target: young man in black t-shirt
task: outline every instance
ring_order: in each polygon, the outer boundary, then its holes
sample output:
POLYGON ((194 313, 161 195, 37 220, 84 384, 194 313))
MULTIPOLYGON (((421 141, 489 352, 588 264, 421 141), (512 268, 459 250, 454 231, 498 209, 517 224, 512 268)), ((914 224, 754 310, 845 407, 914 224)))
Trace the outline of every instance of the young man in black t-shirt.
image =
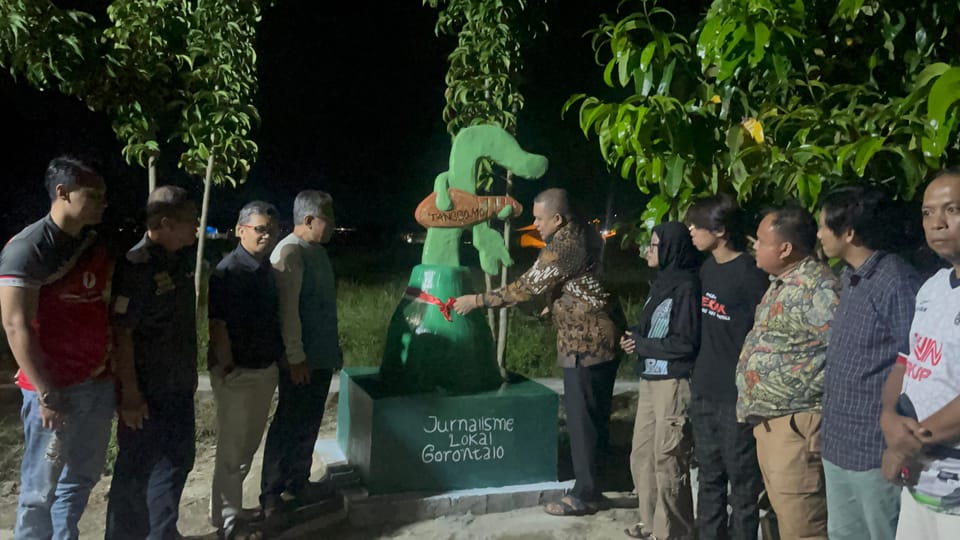
POLYGON ((695 442, 695 456, 699 465, 697 517, 697 529, 700 540, 723 539, 756 539, 759 522, 757 503, 763 484, 757 461, 756 444, 750 425, 738 423, 736 415, 737 389, 735 383, 735 371, 745 336, 753 326, 756 307, 769 285, 769 279, 745 250, 741 212, 732 196, 722 194, 697 201, 688 212, 687 217, 693 242, 697 249, 710 255, 701 267, 701 344, 695 363, 692 379, 692 401, 690 412, 695 442), (732 507, 732 515, 727 515, 727 503, 732 507))

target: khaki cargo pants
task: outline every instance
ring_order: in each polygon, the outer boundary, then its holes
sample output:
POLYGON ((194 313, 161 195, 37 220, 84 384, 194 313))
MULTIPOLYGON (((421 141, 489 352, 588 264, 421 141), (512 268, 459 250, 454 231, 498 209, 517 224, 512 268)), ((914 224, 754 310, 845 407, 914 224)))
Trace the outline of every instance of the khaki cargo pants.
POLYGON ((681 540, 694 537, 694 518, 689 465, 692 452, 692 439, 686 417, 691 398, 689 380, 679 379, 649 381, 641 379, 639 385, 638 406, 633 435, 632 450, 630 458, 632 474, 639 501, 640 520, 643 524, 644 532, 652 533, 659 539, 681 540))
POLYGON ((758 460, 771 505, 777 517, 781 540, 827 539, 827 509, 823 468, 820 450, 820 436, 821 414, 817 412, 802 412, 765 420, 754 427, 754 433, 757 443, 758 460))

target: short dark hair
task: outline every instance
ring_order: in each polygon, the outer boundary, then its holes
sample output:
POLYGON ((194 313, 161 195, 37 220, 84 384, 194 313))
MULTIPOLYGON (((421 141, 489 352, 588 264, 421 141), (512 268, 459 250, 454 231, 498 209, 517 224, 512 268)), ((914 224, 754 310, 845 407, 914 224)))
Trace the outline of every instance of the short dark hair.
POLYGON ((177 219, 182 212, 194 204, 186 190, 182 187, 167 185, 156 188, 149 196, 146 211, 146 225, 149 230, 160 229, 163 218, 177 219))
POLYGON ((279 215, 278 211, 274 205, 264 201, 257 200, 248 203, 242 207, 239 213, 237 225, 246 225, 254 215, 260 215, 274 219, 276 219, 279 215))
POLYGON ((82 179, 89 176, 98 177, 100 176, 93 167, 81 160, 70 156, 60 156, 50 161, 45 172, 44 184, 51 201, 56 200, 57 196, 56 187, 61 185, 68 189, 79 185, 82 179))
POLYGON ((541 203, 549 210, 558 214, 568 222, 573 220, 573 214, 570 207, 569 198, 567 191, 561 188, 549 188, 539 193, 534 200, 534 204, 541 203))
POLYGON ((722 193, 697 200, 688 210, 686 216, 686 222, 695 227, 715 232, 724 232, 732 250, 743 251, 746 247, 746 236, 744 232, 744 213, 737 203, 734 197, 725 193, 722 193))
POLYGON ((888 227, 891 217, 890 198, 883 192, 874 188, 859 186, 844 186, 829 193, 823 198, 821 206, 826 226, 837 236, 852 230, 861 243, 867 248, 875 250, 882 248, 893 231, 888 227))
POLYGON ((777 235, 782 241, 790 243, 795 251, 805 255, 814 254, 816 247, 818 225, 811 213, 796 203, 789 203, 785 206, 768 210, 765 215, 773 215, 773 228, 777 235))
POLYGON ((960 165, 955 165, 943 169, 939 171, 935 174, 931 180, 931 182, 941 177, 948 176, 953 176, 960 177, 960 165))

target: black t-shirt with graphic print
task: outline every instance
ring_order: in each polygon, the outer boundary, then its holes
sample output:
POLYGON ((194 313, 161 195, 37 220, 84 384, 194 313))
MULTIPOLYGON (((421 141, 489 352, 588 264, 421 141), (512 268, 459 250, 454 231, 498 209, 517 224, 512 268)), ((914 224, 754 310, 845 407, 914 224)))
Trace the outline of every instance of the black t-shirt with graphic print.
POLYGON ((737 389, 735 383, 735 371, 745 337, 753 326, 756 308, 769 286, 769 276, 757 267, 754 258, 744 252, 734 259, 720 265, 712 256, 707 258, 700 269, 701 289, 701 342, 692 377, 692 391, 694 395, 720 402, 735 403, 737 399, 737 389))

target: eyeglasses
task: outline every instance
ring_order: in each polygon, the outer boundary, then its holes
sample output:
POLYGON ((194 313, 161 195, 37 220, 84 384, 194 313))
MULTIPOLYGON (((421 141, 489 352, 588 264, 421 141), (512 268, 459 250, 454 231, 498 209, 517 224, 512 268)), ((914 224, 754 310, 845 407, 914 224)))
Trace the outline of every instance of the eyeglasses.
POLYGON ((278 231, 277 227, 268 225, 260 225, 254 226, 246 224, 240 224, 239 227, 251 229, 257 234, 262 235, 270 233, 270 234, 274 234, 278 231))
POLYGON ((657 243, 650 243, 646 245, 645 250, 646 251, 648 251, 654 248, 656 248, 661 244, 657 243))

